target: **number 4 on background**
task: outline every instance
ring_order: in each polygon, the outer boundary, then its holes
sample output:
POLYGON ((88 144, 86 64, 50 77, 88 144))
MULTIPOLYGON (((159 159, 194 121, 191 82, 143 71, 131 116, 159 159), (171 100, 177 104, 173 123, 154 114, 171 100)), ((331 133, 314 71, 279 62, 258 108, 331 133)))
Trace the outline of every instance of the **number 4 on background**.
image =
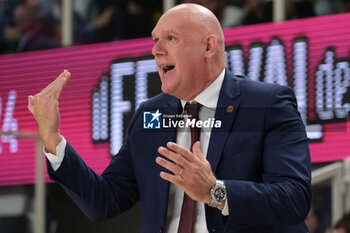
MULTIPOLYGON (((16 132, 18 129, 18 124, 17 120, 13 118, 13 114, 14 112, 17 93, 13 90, 12 89, 9 93, 5 111, 3 117, 2 114, 2 100, 0 97, 0 123, 2 118, 3 120, 2 127, 1 131, 6 132, 16 132)), ((0 139, 0 154, 3 152, 1 140, 4 143, 9 143, 9 149, 10 153, 16 153, 18 150, 18 142, 16 137, 14 136, 8 136, 2 135, 0 139)))

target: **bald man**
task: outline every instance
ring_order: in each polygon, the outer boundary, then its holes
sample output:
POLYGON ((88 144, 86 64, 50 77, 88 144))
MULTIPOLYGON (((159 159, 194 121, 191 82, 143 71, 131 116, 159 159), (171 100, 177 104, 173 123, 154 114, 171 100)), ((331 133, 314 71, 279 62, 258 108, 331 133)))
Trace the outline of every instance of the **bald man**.
POLYGON ((162 93, 142 103, 131 121, 126 139, 121 149, 101 175, 94 174, 60 133, 58 99, 61 91, 69 79, 71 74, 66 70, 52 83, 35 96, 29 96, 28 108, 33 114, 38 124, 48 160, 48 170, 51 178, 60 184, 88 217, 93 220, 101 220, 117 215, 140 201, 142 206, 142 232, 197 233, 214 232, 287 233, 308 233, 304 220, 308 213, 310 205, 310 158, 305 130, 298 111, 293 91, 287 87, 257 82, 235 76, 225 69, 224 36, 218 20, 207 8, 193 4, 182 4, 171 9, 162 16, 152 32, 154 46, 152 50, 162 84, 162 93), (150 131, 142 128, 143 116, 146 111, 155 112, 154 119, 160 111, 163 117, 181 115, 184 117, 173 119, 177 127, 150 131), (216 122, 205 128, 204 121, 216 122), (194 124, 186 124, 194 120, 194 124))

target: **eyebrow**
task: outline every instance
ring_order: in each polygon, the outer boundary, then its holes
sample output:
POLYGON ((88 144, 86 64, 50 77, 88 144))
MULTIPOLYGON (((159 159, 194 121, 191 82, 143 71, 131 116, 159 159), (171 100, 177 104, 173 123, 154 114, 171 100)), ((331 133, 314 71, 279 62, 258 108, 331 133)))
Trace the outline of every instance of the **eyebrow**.
MULTIPOLYGON (((175 31, 176 30, 170 29, 169 29, 164 32, 160 34, 164 35, 175 34, 175 35, 179 34, 175 31)), ((156 38, 158 38, 154 35, 153 30, 151 34, 151 35, 153 39, 156 38)))

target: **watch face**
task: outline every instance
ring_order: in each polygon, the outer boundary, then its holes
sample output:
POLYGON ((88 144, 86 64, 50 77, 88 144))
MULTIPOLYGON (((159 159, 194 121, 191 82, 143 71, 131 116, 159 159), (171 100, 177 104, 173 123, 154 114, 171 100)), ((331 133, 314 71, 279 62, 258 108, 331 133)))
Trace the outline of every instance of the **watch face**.
POLYGON ((225 199, 226 193, 226 192, 223 188, 219 187, 220 188, 215 189, 213 195, 216 201, 221 202, 225 199))

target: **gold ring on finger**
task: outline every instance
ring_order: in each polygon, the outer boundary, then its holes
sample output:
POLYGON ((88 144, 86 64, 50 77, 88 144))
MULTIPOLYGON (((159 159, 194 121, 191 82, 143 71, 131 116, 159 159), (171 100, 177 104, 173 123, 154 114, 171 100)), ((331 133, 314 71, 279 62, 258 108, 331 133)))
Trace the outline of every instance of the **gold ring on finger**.
POLYGON ((181 168, 181 169, 178 174, 180 176, 181 176, 184 170, 184 168, 181 168))

